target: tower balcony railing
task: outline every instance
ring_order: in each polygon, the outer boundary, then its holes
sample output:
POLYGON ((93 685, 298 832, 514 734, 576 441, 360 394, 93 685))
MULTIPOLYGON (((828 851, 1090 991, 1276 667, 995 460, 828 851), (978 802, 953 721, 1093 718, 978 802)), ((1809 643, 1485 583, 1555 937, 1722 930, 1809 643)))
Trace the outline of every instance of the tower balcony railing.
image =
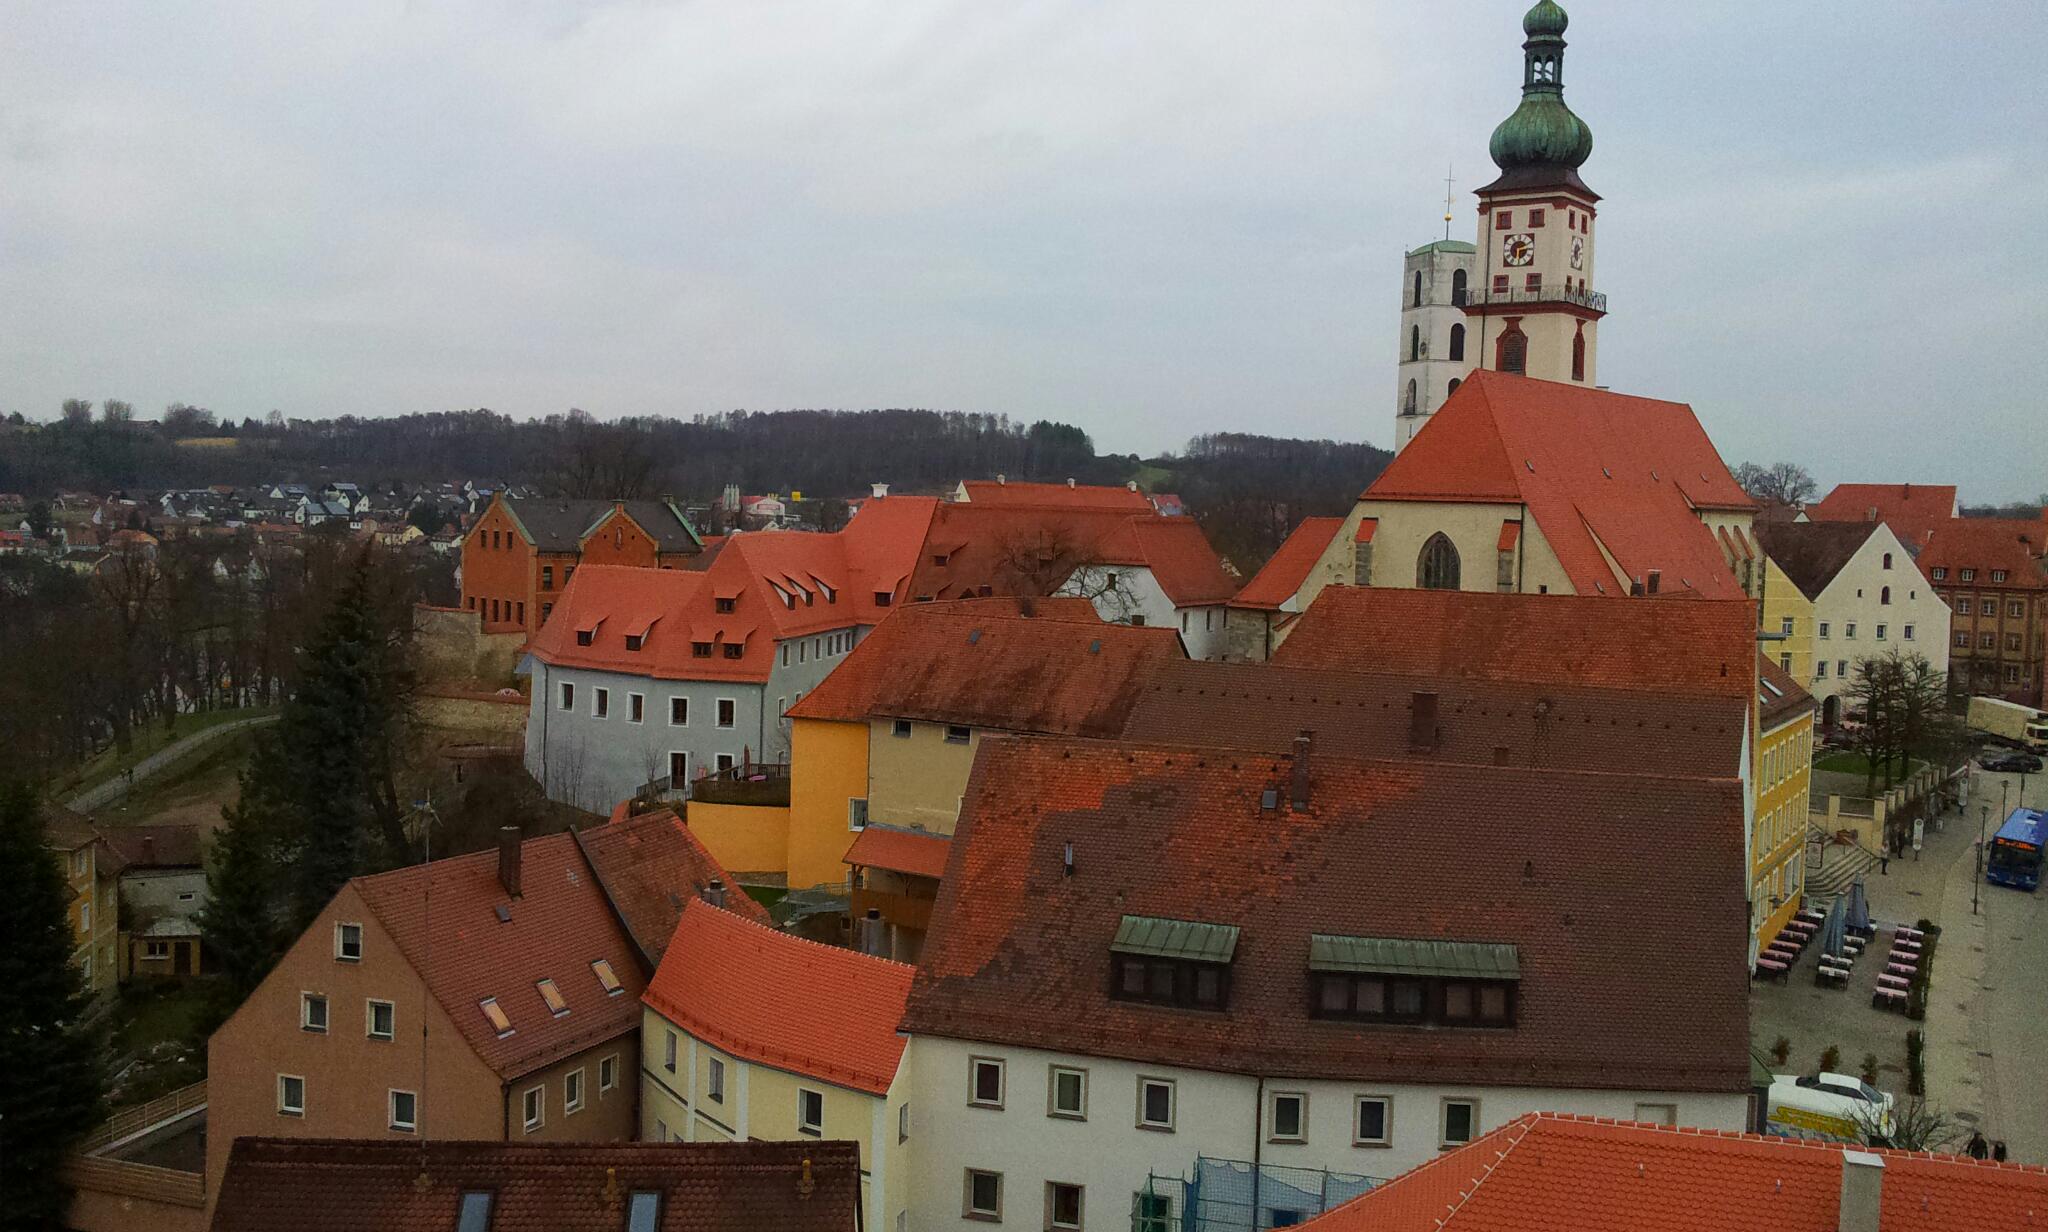
POLYGON ((1501 291, 1474 287, 1453 294, 1453 306, 1535 305, 1549 303, 1569 304, 1603 314, 1607 311, 1607 296, 1603 293, 1583 292, 1560 285, 1530 289, 1526 288, 1501 291))

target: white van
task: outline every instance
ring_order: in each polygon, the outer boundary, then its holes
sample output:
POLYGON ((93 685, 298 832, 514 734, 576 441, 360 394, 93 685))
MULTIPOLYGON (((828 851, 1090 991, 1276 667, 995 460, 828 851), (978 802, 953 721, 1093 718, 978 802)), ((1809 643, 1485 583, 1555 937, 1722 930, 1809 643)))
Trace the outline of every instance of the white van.
POLYGON ((1820 1137, 1859 1143, 1866 1137, 1866 1129, 1876 1131, 1868 1136, 1889 1138, 1893 1130, 1894 1097, 1853 1076, 1825 1072, 1813 1075, 1774 1075, 1768 1094, 1767 1131, 1793 1137, 1820 1137))

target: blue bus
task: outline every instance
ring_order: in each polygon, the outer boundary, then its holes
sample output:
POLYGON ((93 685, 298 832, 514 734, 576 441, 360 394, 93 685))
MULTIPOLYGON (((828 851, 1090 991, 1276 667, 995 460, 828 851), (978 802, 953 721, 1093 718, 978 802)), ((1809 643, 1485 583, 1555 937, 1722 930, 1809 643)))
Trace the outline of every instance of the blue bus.
POLYGON ((2015 809, 1992 840, 1988 854, 1985 878, 1989 882, 2032 891, 2038 887, 2043 860, 2044 841, 2048 841, 2048 814, 2039 810, 2015 809))

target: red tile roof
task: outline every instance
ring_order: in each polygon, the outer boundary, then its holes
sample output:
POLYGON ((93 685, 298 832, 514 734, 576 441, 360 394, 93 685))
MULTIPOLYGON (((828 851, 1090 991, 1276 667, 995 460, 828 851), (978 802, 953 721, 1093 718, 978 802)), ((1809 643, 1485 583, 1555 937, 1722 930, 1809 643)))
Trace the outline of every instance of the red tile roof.
POLYGON ((116 825, 100 829, 100 835, 114 854, 118 868, 200 868, 204 865, 201 829, 196 825, 163 824, 159 825, 116 825))
POLYGON ((1750 697, 1754 688, 1755 608, 1748 600, 1681 603, 1621 603, 1611 598, 1329 586, 1323 590, 1272 657, 1273 663, 1296 667, 1389 672, 1448 678, 1575 684, 1698 695, 1750 697))
POLYGON ((1342 517, 1310 517, 1304 519, 1269 560, 1233 599, 1232 606, 1237 607, 1277 610, 1296 596, 1311 570, 1327 548, 1344 521, 1342 517))
POLYGON ((1957 512, 1957 489, 1954 485, 1840 483, 1821 500, 1805 508, 1809 520, 1818 522, 1885 521, 1910 548, 1919 548, 1936 527, 1955 519, 1957 512))
POLYGON ((971 597, 986 589, 993 594, 1051 593, 1082 565, 1101 564, 1149 567, 1176 606, 1224 602, 1237 589, 1193 519, 1117 509, 1067 508, 954 502, 938 507, 909 589, 914 597, 940 599, 971 597))
POLYGON ((619 923, 571 834, 557 833, 522 843, 520 898, 509 897, 499 881, 499 853, 489 850, 352 880, 353 885, 476 1054, 503 1078, 515 1078, 571 1053, 638 1029, 637 999, 646 982, 637 948, 619 923), (478 1005, 485 997, 495 997, 514 1027, 511 1034, 499 1039, 478 1005), (551 978, 570 1007, 566 1016, 552 1016, 536 984, 551 978), (609 997, 590 964, 607 959, 625 991, 609 997), (494 911, 506 907, 510 920, 501 923, 494 911))
POLYGON ((1122 510, 1128 512, 1152 512, 1153 506, 1145 494, 1127 486, 1102 486, 1061 483, 991 481, 964 481, 961 485, 969 502, 986 505, 1028 506, 1050 508, 1122 510))
POLYGON ((446 1141, 274 1139, 244 1137, 235 1141, 223 1176, 212 1230, 223 1232, 456 1232, 465 1192, 491 1193, 490 1232, 622 1232, 633 1192, 660 1192, 657 1232, 856 1232, 861 1187, 858 1143, 841 1141, 646 1143, 551 1142, 543 1144, 446 1141))
POLYGON ((658 964, 687 901, 701 897, 714 879, 724 884, 726 909, 763 925, 773 924, 767 910, 741 889, 672 809, 660 809, 635 817, 620 819, 577 833, 583 852, 617 913, 624 921, 650 969, 658 964))
POLYGON ((1238 580, 1223 568, 1221 561, 1194 518, 1161 516, 1132 519, 1128 525, 1133 542, 1132 552, 1122 558, 1112 555, 1103 563, 1148 567, 1170 601, 1177 607, 1226 603, 1238 592, 1238 580))
POLYGON ((2006 587, 2022 589, 2048 589, 2048 574, 2039 555, 2048 544, 2048 527, 2032 520, 1962 518, 1934 527, 1915 561, 1932 581, 1935 568, 1947 571, 1938 584, 1945 586, 1961 586, 1961 569, 1976 571, 1968 586, 1979 589, 2006 587), (1994 570, 2004 570, 2007 579, 2001 583, 1991 580, 1994 570))
POLYGON ((1802 713, 1812 713, 1816 707, 1815 699, 1785 670, 1761 650, 1758 655, 1758 684, 1757 697, 1760 730, 1767 731, 1802 713))
POLYGON ((1629 579, 1659 570, 1664 590, 1696 590, 1713 597, 1739 597, 1741 587, 1699 510, 1752 511, 1755 507, 1714 449, 1689 406, 1488 371, 1475 371, 1363 495, 1365 500, 1525 504, 1579 594, 1627 594, 1605 558, 1611 555, 1629 579))
POLYGON ((950 837, 874 824, 862 830, 844 855, 844 862, 849 865, 879 869, 933 879, 941 878, 951 849, 950 837))
MULTIPOLYGON (((1721 1232, 1732 1229, 1832 1230, 1839 1224, 1845 1148, 1840 1144, 1641 1124, 1547 1112, 1527 1114, 1303 1225, 1315 1232, 1721 1232)), ((1924 1153, 1870 1150, 1883 1164, 1878 1232, 2033 1232, 2038 1215, 2048 1212, 2048 1169, 1924 1153)))
POLYGON ((982 742, 902 1026, 906 1032, 1228 1072, 1363 1081, 1405 1081, 1422 1072, 1445 1084, 1742 1092, 1750 1078, 1742 784, 1736 781, 1312 757, 1310 809, 1290 810, 1292 759, 1261 754, 1012 736, 982 742), (1311 934, 1503 943, 1518 946, 1522 988, 1516 1028, 1490 1031, 1351 1025, 1309 1017, 1311 934), (1238 927, 1228 1011, 1196 1013, 1109 998, 1110 946, 1126 913, 1238 927), (1658 834, 1658 877, 1630 876, 1644 833, 1658 834), (1458 894, 1444 896, 1443 870, 1456 869, 1458 894))
POLYGON ((689 904, 644 999, 651 1008, 702 1041, 741 1058, 873 1094, 885 1094, 893 1080, 907 1040, 896 1032, 914 969, 908 965, 780 933, 695 901, 689 904))
POLYGON ((1015 615, 1014 601, 973 601, 913 604, 884 619, 816 688, 790 709, 792 718, 844 721, 895 718, 952 723, 1017 732, 1112 734, 1120 730, 1144 663, 1184 655, 1177 629, 1106 624, 1089 614, 1090 624, 1073 619, 1015 615))

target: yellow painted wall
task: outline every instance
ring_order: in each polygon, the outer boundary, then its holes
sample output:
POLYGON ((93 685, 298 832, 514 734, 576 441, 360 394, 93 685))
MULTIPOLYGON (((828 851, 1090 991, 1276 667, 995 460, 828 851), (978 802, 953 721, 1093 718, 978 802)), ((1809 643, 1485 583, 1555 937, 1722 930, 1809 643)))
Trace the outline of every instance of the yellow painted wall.
POLYGON ((971 728, 966 743, 947 742, 947 723, 910 722, 908 735, 897 736, 893 719, 876 719, 869 725, 870 820, 906 827, 917 827, 941 834, 952 834, 978 745, 985 732, 971 728))
POLYGON ((781 874, 788 870, 791 808, 774 806, 712 804, 690 800, 685 807, 686 824, 723 868, 738 877, 747 874, 781 874))
POLYGON ((1814 606, 1777 564, 1766 557, 1762 631, 1767 634, 1778 634, 1786 630, 1786 622, 1790 620, 1790 635, 1785 640, 1760 642, 1762 652, 1785 667, 1801 686, 1809 686, 1813 680, 1815 619, 1814 606))
POLYGON ((869 744, 867 724, 797 718, 792 725, 792 783, 787 858, 788 884, 794 888, 844 882, 848 876, 842 857, 855 836, 849 825, 849 799, 869 797, 869 744))
POLYGON ((1752 838, 1752 889, 1758 945, 1766 945, 1804 902, 1804 842, 1808 818, 1814 717, 1809 710, 1760 735, 1756 777, 1756 821, 1752 838), (1774 908, 1771 901, 1775 896, 1784 900, 1774 908))

